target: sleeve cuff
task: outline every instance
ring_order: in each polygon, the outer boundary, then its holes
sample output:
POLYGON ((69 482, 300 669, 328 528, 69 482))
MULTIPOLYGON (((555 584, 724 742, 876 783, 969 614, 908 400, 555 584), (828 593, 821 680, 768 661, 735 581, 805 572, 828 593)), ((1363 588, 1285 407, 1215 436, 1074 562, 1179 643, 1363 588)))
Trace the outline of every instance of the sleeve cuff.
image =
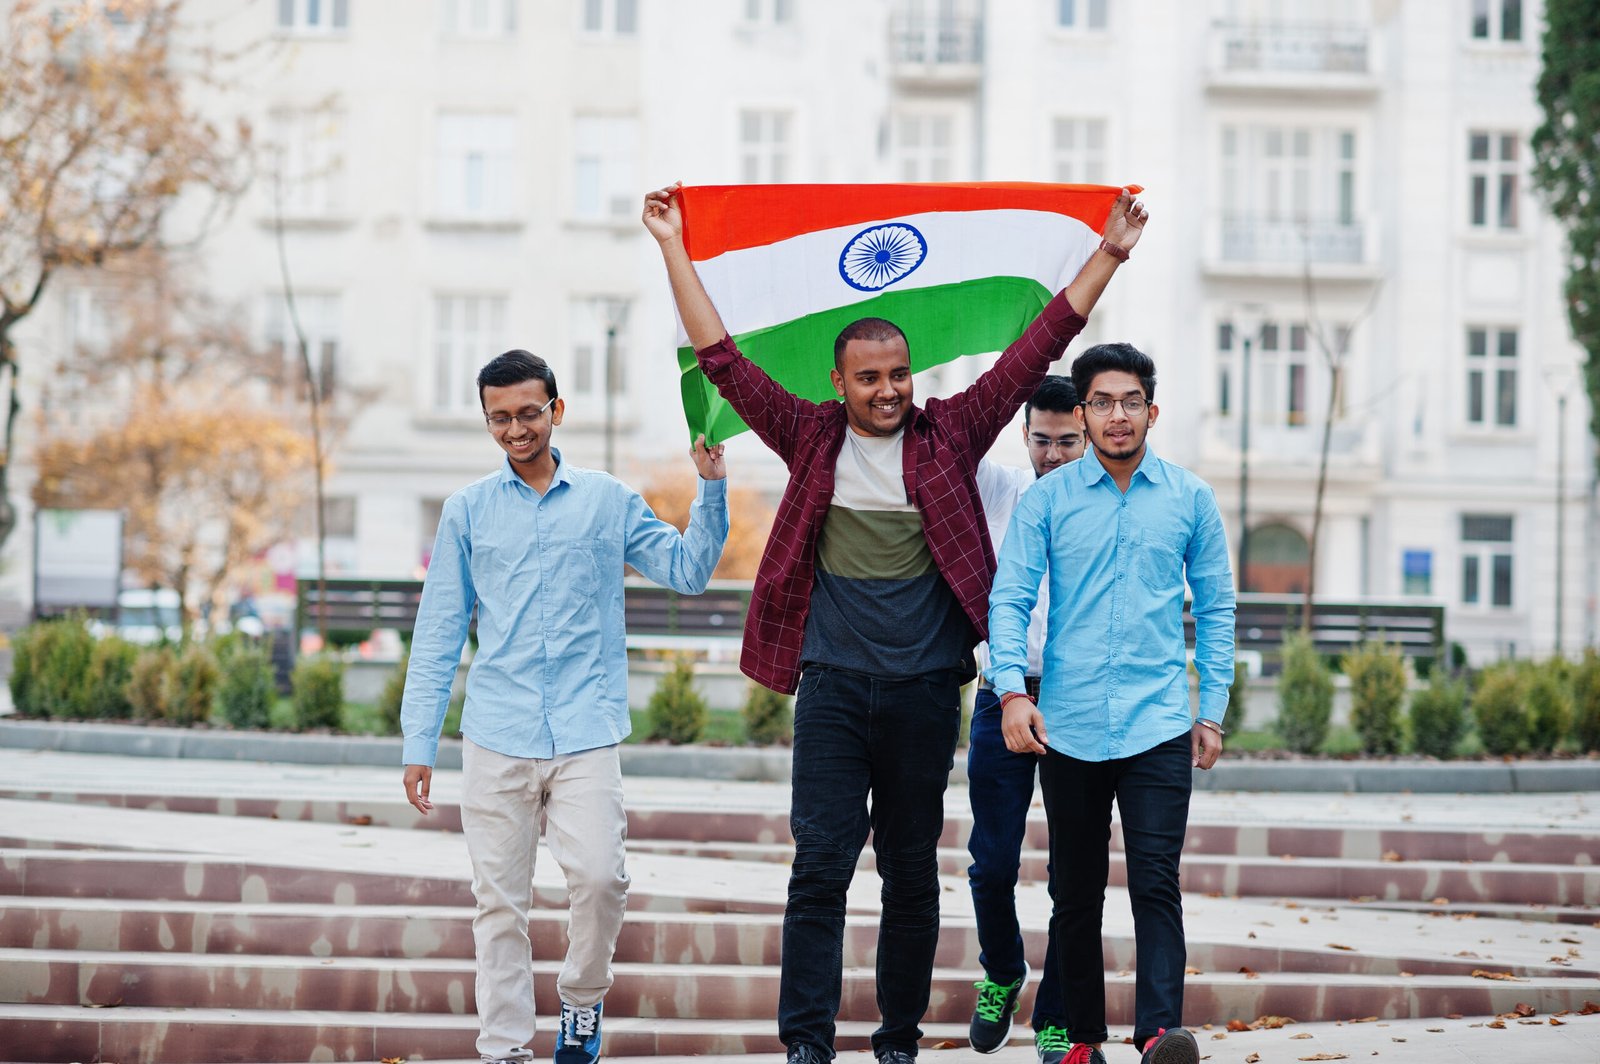
POLYGON ((726 500, 727 488, 727 477, 719 479, 709 480, 703 478, 699 480, 697 491, 697 500, 703 503, 724 504, 726 500))
POLYGON ((438 744, 437 740, 431 742, 424 738, 413 738, 409 737, 404 740, 402 764, 407 765, 423 765, 431 768, 435 763, 437 755, 438 744))

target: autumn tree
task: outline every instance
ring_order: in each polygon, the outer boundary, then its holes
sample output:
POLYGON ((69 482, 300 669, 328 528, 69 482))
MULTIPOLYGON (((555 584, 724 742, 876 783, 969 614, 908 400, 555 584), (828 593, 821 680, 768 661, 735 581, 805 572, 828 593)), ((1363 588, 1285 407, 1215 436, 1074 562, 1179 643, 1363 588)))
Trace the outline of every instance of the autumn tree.
POLYGON ((1542 45, 1543 64, 1536 91, 1545 119, 1531 137, 1535 161, 1533 177, 1553 215, 1566 227, 1569 252, 1565 289, 1569 321, 1575 341, 1587 352, 1584 372, 1593 418, 1590 431, 1600 437, 1600 7, 1591 0, 1547 0, 1544 13, 1546 22, 1542 45))
POLYGON ((37 309, 52 279, 66 270, 102 268, 141 250, 195 240, 241 191, 250 141, 249 130, 242 122, 225 131, 185 99, 181 84, 214 84, 221 58, 183 45, 178 24, 183 0, 105 0, 47 4, 17 0, 0 30, 0 373, 5 379, 5 415, 0 457, 0 544, 16 526, 16 510, 10 499, 10 476, 19 411, 18 377, 22 362, 15 327, 37 309), (186 201, 184 233, 173 232, 179 199, 186 201))
MULTIPOLYGON (((773 512, 759 493, 749 488, 729 488, 727 499, 731 529, 714 578, 753 580, 771 527, 773 512)), ((642 494, 657 516, 682 530, 687 527, 690 508, 696 496, 697 479, 692 470, 664 464, 651 469, 642 494)))

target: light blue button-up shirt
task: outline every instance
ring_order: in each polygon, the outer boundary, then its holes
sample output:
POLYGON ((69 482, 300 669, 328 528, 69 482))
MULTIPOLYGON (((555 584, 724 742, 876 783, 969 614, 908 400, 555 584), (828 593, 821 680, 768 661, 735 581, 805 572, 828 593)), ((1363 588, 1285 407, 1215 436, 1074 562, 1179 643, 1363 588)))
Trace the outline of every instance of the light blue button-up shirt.
POLYGON ((1039 706, 1052 749, 1081 760, 1102 761, 1138 754, 1191 729, 1183 618, 1185 578, 1192 592, 1196 634, 1195 663, 1200 681, 1199 717, 1221 723, 1233 674, 1235 598, 1224 531, 1212 488, 1187 470, 1160 459, 1148 447, 1124 494, 1093 452, 1040 478, 1019 502, 1002 545, 990 601, 990 682, 999 692, 1023 692, 1029 615, 1043 580, 1048 578, 1049 605, 1039 706))
POLYGON ((607 473, 568 466, 556 450, 557 470, 543 496, 516 475, 509 463, 451 496, 444 505, 416 622, 401 716, 404 764, 433 765, 473 606, 478 605, 478 649, 468 675, 461 731, 477 745, 514 757, 545 758, 616 744, 629 734, 623 583, 624 562, 657 583, 689 595, 703 592, 721 555, 729 527, 725 480, 701 480, 685 533, 656 517, 640 495, 607 473))

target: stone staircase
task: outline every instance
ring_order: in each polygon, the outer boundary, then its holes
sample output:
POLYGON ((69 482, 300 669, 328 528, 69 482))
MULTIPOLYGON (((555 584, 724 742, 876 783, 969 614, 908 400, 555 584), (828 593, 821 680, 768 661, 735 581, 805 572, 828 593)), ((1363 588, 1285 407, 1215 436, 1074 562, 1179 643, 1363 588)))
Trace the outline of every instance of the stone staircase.
MULTIPOLYGON (((472 1058, 475 1029, 470 896, 464 863, 448 873, 414 870, 405 842, 425 839, 415 827, 459 831, 459 810, 447 805, 424 823, 401 801, 182 797, 112 790, 0 791, 0 892, 0 1061, 278 1061, 472 1058), (267 820, 313 825, 369 852, 364 870, 319 861, 188 852, 186 837, 221 824, 243 840, 267 820), (137 843, 155 830, 169 839, 164 850, 137 843)), ((1191 1026, 1282 1015, 1303 1021, 1495 1014, 1526 1004, 1544 1016, 1600 998, 1600 834, 1560 827, 1505 831, 1343 824, 1258 826, 1196 820, 1183 866, 1190 940, 1186 1011, 1191 1026)), ((678 807, 661 802, 629 811, 636 880, 606 1002, 606 1054, 616 1057, 781 1052, 775 1030, 787 816, 769 809, 678 807), (718 877, 753 885, 711 889, 718 877)), ((941 851, 947 899, 924 1045, 964 1044, 979 956, 964 885, 966 819, 950 816, 941 851)), ((839 1049, 864 1049, 876 1022, 873 976, 876 883, 866 870, 848 917, 839 1049)), ((1134 951, 1125 893, 1112 890, 1107 909, 1108 1005, 1113 1028, 1132 1024, 1134 951)), ((547 1014, 565 944, 564 891, 540 882, 533 930, 536 996, 547 1014)), ((1041 953, 1048 902, 1036 881, 1018 895, 1032 956, 1041 953)), ((1036 817, 1024 856, 1024 878, 1043 879, 1045 823, 1036 817)), ((548 1031, 534 1048, 549 1053, 548 1031)))

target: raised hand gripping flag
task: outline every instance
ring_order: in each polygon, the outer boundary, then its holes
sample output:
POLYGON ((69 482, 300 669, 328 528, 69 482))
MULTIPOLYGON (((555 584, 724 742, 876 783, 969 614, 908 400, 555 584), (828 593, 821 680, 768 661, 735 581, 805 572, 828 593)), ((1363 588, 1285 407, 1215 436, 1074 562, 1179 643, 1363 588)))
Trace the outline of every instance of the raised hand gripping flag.
MULTIPOLYGON (((1017 338, 1053 295, 1072 280, 1097 247, 1105 221, 1121 190, 1117 187, 1020 183, 700 186, 679 189, 684 244, 705 287, 741 350, 787 390, 817 402, 837 397, 829 378, 834 340, 846 324, 863 317, 882 317, 896 323, 907 335, 915 371, 968 355, 1001 350, 1017 338)), ((702 432, 715 444, 747 428, 701 372, 680 323, 678 339, 682 397, 691 437, 702 432)))

